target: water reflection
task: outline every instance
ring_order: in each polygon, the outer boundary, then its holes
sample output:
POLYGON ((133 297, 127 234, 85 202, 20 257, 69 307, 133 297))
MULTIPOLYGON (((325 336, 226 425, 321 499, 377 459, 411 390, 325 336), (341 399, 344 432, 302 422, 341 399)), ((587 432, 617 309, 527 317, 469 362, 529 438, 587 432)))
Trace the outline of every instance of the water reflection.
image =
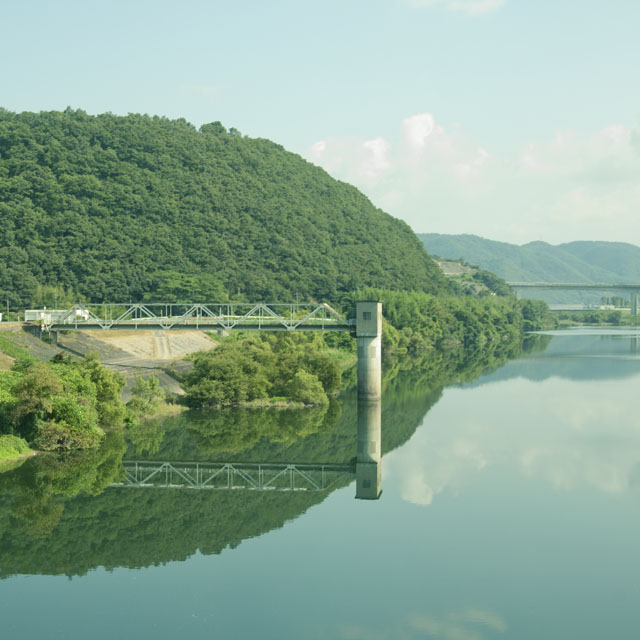
POLYGON ((301 429, 288 422, 293 416, 266 412, 238 414, 240 434, 258 433, 258 437, 234 437, 232 413, 212 417, 184 413, 126 443, 113 441, 110 449, 75 459, 36 458, 0 476, 0 563, 3 578, 16 574, 91 574, 80 580, 31 578, 0 581, 0 616, 12 637, 114 638, 126 627, 130 635, 171 637, 360 638, 574 638, 589 639, 633 637, 637 627, 637 532, 640 528, 640 438, 633 412, 640 373, 640 359, 630 357, 628 339, 574 336, 572 344, 556 335, 547 351, 532 352, 472 385, 466 381, 493 364, 486 359, 430 370, 408 367, 387 381, 382 406, 372 406, 357 438, 358 406, 354 391, 343 394, 337 409, 307 416, 301 429), (304 467, 322 461, 338 465, 374 464, 384 456, 384 499, 372 504, 353 500, 353 474, 322 490, 320 468, 307 478, 278 476, 292 460, 304 467), (207 485, 213 473, 231 474, 231 486, 264 486, 274 481, 283 490, 200 490, 172 485, 207 485), (125 472, 144 484, 167 485, 147 490, 122 486, 125 472), (98 567, 146 568, 138 571, 90 571, 98 567), (260 479, 259 466, 267 460, 276 465, 260 479), (120 463, 122 459, 138 461, 138 472, 120 463), (213 431, 221 436, 224 448, 218 447, 213 431), (43 615, 32 616, 34 601, 43 615))
POLYGON ((76 454, 38 456, 0 474, 0 578, 19 573, 81 575, 96 567, 140 567, 187 558, 195 553, 218 553, 281 526, 300 516, 338 490, 355 482, 355 497, 373 500, 381 495, 381 455, 405 444, 440 397, 444 384, 475 376, 488 367, 496 367, 507 357, 485 352, 466 362, 454 354, 420 362, 392 363, 385 377, 383 402, 358 405, 355 386, 324 407, 302 410, 260 410, 232 409, 208 413, 188 411, 161 422, 149 422, 129 432, 112 432, 98 450, 76 454), (192 490, 195 486, 225 488, 217 491, 192 490))
POLYGON ((622 494, 637 486, 640 434, 637 421, 630 409, 630 401, 636 395, 640 372, 640 359, 628 357, 630 335, 619 332, 595 336, 591 330, 560 333, 554 337, 549 349, 511 361, 498 371, 470 384, 446 390, 443 398, 429 414, 412 440, 412 446, 385 458, 385 468, 388 476, 399 483, 399 493, 404 500, 419 505, 431 505, 438 495, 448 492, 457 494, 492 473, 515 472, 522 477, 537 480, 558 491, 574 491, 587 488, 607 494, 622 494))
POLYGON ((356 499, 378 499, 382 491, 381 482, 382 433, 381 420, 381 401, 359 399, 358 403, 357 424, 357 451, 356 474, 356 499))

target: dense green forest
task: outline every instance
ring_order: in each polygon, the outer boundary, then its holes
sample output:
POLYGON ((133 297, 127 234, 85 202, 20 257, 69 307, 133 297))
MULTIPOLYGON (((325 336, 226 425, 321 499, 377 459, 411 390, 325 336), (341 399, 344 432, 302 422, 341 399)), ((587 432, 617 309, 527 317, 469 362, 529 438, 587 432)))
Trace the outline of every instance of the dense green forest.
POLYGON ((251 139, 216 122, 197 129, 185 121, 139 115, 119 116, 108 114, 96 116, 68 109, 64 112, 18 113, 0 110, 0 299, 16 306, 59 302, 153 300, 194 301, 234 299, 291 300, 296 295, 336 301, 340 294, 365 286, 437 292, 448 288, 444 278, 408 225, 376 208, 356 188, 331 178, 325 171, 265 139, 251 139))
MULTIPOLYGON (((328 403, 328 396, 344 387, 342 363, 355 360, 355 340, 346 333, 277 335, 269 334, 235 334, 225 339, 217 349, 194 356, 194 369, 183 379, 187 405, 196 408, 213 407, 264 401, 288 400, 306 405, 328 403)), ((383 360, 388 373, 396 367, 418 366, 427 369, 453 352, 466 358, 483 351, 494 352, 496 345, 518 350, 524 332, 547 328, 555 323, 544 303, 532 300, 518 301, 512 296, 439 296, 417 291, 412 292, 367 288, 345 296, 344 305, 348 315, 353 316, 354 302, 359 299, 374 299, 382 301, 384 313, 383 326, 383 360)))

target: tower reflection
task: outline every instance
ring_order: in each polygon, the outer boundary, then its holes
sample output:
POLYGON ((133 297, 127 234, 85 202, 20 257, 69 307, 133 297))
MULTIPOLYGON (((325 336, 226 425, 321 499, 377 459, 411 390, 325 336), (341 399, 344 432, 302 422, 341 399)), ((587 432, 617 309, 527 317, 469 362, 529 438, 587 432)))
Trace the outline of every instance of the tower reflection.
POLYGON ((357 432, 356 488, 356 499, 378 499, 381 493, 381 400, 359 400, 358 405, 357 432))

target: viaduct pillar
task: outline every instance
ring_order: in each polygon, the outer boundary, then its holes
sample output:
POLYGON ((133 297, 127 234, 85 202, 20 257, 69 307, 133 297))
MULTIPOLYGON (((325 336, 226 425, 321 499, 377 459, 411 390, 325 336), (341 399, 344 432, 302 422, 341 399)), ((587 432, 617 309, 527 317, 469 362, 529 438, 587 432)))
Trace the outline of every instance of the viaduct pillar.
POLYGON ((356 329, 358 360, 357 366, 358 384, 356 486, 356 499, 377 499, 381 493, 381 356, 382 305, 379 301, 356 302, 356 329))
POLYGON ((636 316, 638 315, 638 298, 639 292, 637 291, 632 291, 631 294, 630 305, 631 307, 630 312, 631 310, 631 315, 636 316))

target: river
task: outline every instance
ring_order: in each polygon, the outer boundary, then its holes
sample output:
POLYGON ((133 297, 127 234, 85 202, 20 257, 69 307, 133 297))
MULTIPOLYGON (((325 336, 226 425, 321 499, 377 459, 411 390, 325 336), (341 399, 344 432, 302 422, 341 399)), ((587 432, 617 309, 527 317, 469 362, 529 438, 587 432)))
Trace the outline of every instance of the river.
POLYGON ((384 640, 431 638, 448 640, 633 638, 638 635, 637 604, 640 599, 640 422, 636 402, 640 388, 639 332, 631 330, 577 329, 550 333, 536 349, 471 382, 439 388, 394 381, 383 396, 382 494, 378 500, 356 500, 354 478, 347 473, 329 477, 330 488, 314 490, 313 477, 298 476, 297 491, 287 491, 289 476, 272 490, 244 489, 240 471, 231 490, 164 488, 157 474, 155 487, 105 486, 124 481, 120 462, 224 464, 348 464, 356 454, 356 409, 353 391, 325 409, 308 412, 237 412, 183 416, 151 427, 128 442, 114 437, 99 456, 32 460, 0 475, 0 627, 3 639, 222 638, 384 640))

